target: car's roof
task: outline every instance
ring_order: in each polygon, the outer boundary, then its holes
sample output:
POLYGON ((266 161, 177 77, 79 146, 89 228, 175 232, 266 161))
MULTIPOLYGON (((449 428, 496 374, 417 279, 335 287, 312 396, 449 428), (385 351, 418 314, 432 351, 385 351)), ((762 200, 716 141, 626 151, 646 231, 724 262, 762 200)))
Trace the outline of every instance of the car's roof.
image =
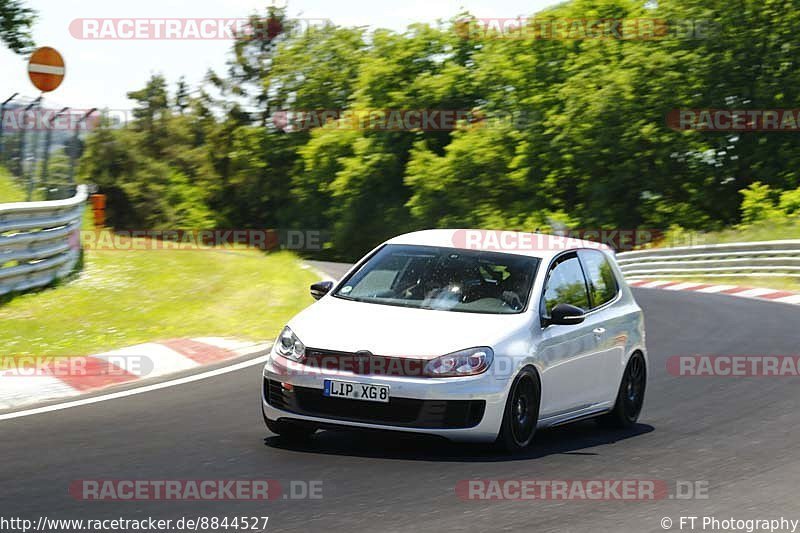
POLYGON ((586 248, 602 250, 613 255, 613 250, 605 244, 563 236, 502 230, 460 229, 431 229, 402 234, 385 242, 389 244, 422 245, 488 251, 530 256, 548 260, 564 251, 586 248))

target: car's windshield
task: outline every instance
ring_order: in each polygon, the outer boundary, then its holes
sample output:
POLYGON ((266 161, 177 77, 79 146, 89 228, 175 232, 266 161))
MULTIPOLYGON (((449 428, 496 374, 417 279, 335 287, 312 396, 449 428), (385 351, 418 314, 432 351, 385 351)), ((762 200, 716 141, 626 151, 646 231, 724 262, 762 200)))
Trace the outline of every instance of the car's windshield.
POLYGON ((533 257, 501 253, 464 250, 426 246, 386 245, 341 284, 335 295, 339 297, 364 302, 429 309, 496 314, 518 313, 525 309, 539 260, 533 257))

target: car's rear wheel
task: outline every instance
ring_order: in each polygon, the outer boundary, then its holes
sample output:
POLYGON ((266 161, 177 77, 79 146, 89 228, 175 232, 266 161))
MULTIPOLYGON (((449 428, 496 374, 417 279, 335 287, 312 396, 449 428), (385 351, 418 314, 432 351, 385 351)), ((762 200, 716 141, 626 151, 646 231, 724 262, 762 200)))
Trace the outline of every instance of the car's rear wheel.
POLYGON ((265 422, 268 429, 273 433, 284 439, 292 441, 303 440, 308 438, 315 433, 316 428, 298 424, 287 421, 275 421, 265 418, 265 422))
POLYGON ((511 453, 519 452, 528 446, 532 442, 538 422, 540 399, 540 387, 538 377, 532 369, 525 368, 516 378, 511 388, 506 404, 501 429, 496 442, 497 446, 502 450, 511 453))
POLYGON ((608 414, 597 419, 604 426, 620 428, 627 428, 633 426, 637 421, 641 411, 644 399, 646 384, 646 366, 644 358, 641 353, 635 352, 630 358, 624 372, 614 407, 608 414))

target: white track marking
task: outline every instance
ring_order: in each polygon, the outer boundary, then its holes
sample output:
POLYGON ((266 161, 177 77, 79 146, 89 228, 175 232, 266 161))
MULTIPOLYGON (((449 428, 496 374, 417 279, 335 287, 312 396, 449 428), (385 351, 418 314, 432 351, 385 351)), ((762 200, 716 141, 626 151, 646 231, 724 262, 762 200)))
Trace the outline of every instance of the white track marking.
POLYGON ((742 297, 789 304, 800 304, 800 294, 796 294, 777 298, 766 298, 764 297, 773 294, 783 292, 777 289, 757 288, 749 288, 730 285, 714 285, 706 287, 702 287, 703 283, 691 282, 683 282, 672 285, 664 286, 672 281, 648 281, 637 280, 629 282, 629 286, 644 288, 658 288, 669 291, 688 291, 711 294, 725 291, 734 290, 735 291, 727 294, 731 296, 742 297))
POLYGON ((138 360, 144 357, 150 360, 151 364, 146 365, 139 361, 133 368, 125 369, 142 378, 158 376, 190 369, 200 366, 195 361, 161 344, 153 342, 136 345, 96 355, 98 359, 107 359, 112 358, 115 362, 126 357, 133 360, 138 360))
POLYGON ((737 288, 736 286, 726 285, 717 285, 708 287, 701 289, 695 292, 708 293, 715 293, 731 289, 737 288))
POLYGON ((196 337, 191 339, 191 340, 224 349, 234 351, 252 346, 252 343, 219 337, 196 337))
POLYGON ((114 393, 36 408, 4 414, 0 415, 0 421, 18 418, 40 414, 117 399, 185 384, 221 375, 266 362, 270 355, 264 355, 249 360, 195 375, 146 386, 135 388, 114 393))
POLYGON ((656 288, 670 283, 674 283, 671 281, 664 281, 658 280, 656 281, 652 281, 639 286, 641 288, 656 288))
POLYGON ((57 398, 76 396, 79 392, 55 376, 38 375, 26 376, 0 376, 0 389, 2 393, 0 400, 0 409, 13 408, 21 405, 36 403, 57 398))
POLYGON ((696 286, 703 285, 701 283, 691 282, 684 282, 676 285, 665 287, 664 291, 665 290, 677 291, 686 290, 691 290, 691 288, 696 286))
POLYGON ((780 292, 775 289, 753 288, 747 290, 741 291, 734 294, 735 296, 744 297, 755 298, 769 294, 780 292))
POLYGON ((301 268, 305 270, 308 270, 312 272, 318 277, 322 280, 332 281, 335 283, 337 282, 337 278, 329 274, 324 272, 313 266, 307 263, 302 263, 301 268))
POLYGON ((793 296, 788 296, 780 298, 774 299, 771 301, 793 304, 800 304, 800 295, 791 295, 793 296))

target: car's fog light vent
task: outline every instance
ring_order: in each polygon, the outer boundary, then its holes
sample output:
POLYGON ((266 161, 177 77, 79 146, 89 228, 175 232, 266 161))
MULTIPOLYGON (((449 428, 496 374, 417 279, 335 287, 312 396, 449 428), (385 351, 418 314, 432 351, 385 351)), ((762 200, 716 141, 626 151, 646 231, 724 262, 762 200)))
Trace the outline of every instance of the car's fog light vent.
POLYGON ((287 392, 283 388, 280 382, 271 380, 265 380, 265 385, 267 402, 274 407, 281 409, 287 409, 289 403, 285 395, 287 392))

